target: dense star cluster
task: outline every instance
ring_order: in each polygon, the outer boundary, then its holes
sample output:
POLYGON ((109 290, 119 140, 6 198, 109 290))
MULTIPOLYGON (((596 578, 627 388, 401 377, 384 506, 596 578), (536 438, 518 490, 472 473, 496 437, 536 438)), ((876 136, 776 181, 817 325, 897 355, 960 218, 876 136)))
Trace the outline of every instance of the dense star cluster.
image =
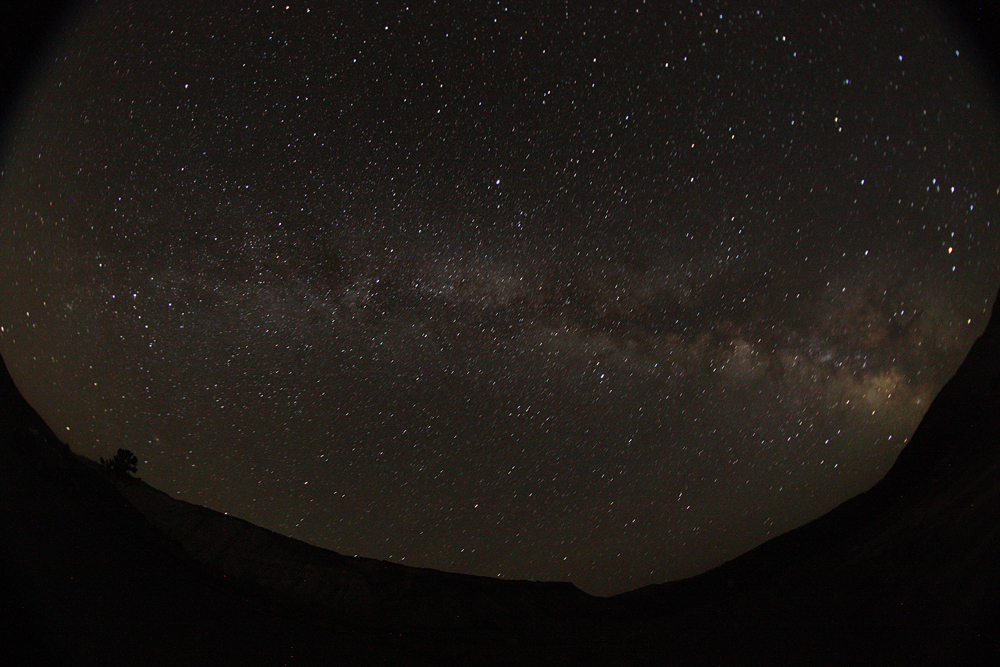
POLYGON ((998 285, 1000 226, 997 109, 964 43, 943 12, 909 3, 566 3, 204 3, 97 2, 46 61, 11 137, 0 192, 0 347, 27 397, 77 451, 96 458, 123 446, 137 453, 141 477, 166 491, 341 552, 493 577, 569 580, 605 595, 702 571, 821 513, 874 483, 892 463, 932 399, 982 329, 998 285))

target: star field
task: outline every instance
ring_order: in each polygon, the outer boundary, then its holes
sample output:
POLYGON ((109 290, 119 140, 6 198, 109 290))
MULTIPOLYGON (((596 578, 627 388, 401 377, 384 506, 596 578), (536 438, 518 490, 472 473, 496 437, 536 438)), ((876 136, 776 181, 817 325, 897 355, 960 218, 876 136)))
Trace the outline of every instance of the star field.
POLYGON ((0 267, 0 349, 27 398, 76 451, 95 458, 125 446, 138 453, 142 478, 163 490, 339 552, 493 577, 570 580, 591 593, 610 594, 701 572, 824 512, 880 479, 985 324, 998 284, 998 109, 963 39, 941 11, 908 3, 833 3, 824 10, 796 3, 551 3, 359 3, 335 9, 320 3, 97 3, 49 57, 12 136, 0 186, 0 247, 11 260, 0 267))

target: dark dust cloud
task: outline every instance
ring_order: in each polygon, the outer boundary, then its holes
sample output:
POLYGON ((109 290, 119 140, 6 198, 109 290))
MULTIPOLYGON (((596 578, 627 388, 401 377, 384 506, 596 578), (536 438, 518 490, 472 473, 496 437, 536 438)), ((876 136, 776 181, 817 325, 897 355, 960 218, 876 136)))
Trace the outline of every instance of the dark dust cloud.
POLYGON ((25 394, 75 450, 95 458, 125 446, 139 454, 141 477, 168 492, 342 553, 488 576, 567 580, 604 595, 697 573, 818 515, 882 477, 985 323, 998 283, 998 139, 994 102, 967 46, 942 11, 908 2, 739 3, 235 3, 97 2, 46 60, 10 139, 2 183, 0 346, 25 394))

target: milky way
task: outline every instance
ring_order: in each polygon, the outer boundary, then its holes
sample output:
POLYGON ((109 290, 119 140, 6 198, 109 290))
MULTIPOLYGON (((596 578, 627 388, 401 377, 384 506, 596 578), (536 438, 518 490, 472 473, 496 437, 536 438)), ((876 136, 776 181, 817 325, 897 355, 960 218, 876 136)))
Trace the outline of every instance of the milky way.
POLYGON ((27 397, 75 450, 95 458, 127 446, 139 455, 141 477, 163 490, 339 552, 504 578, 561 579, 603 595, 700 572, 827 510, 881 478, 985 323, 998 283, 998 191, 996 107, 959 32, 938 12, 895 3, 766 6, 684 3, 528 6, 500 3, 349 7, 174 2, 144 6, 99 1, 47 60, 11 142, 0 193, 3 251, 0 350, 27 397))

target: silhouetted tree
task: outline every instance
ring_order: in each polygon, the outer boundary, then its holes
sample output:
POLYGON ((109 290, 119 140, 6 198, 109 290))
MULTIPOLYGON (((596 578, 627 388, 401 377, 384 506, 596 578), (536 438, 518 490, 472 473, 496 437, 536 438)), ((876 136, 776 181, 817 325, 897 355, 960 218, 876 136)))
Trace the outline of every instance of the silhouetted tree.
POLYGON ((127 449, 119 448, 114 456, 109 459, 102 457, 99 462, 113 474, 118 477, 126 478, 131 477, 129 473, 133 473, 137 472, 137 465, 138 461, 137 456, 127 449))

